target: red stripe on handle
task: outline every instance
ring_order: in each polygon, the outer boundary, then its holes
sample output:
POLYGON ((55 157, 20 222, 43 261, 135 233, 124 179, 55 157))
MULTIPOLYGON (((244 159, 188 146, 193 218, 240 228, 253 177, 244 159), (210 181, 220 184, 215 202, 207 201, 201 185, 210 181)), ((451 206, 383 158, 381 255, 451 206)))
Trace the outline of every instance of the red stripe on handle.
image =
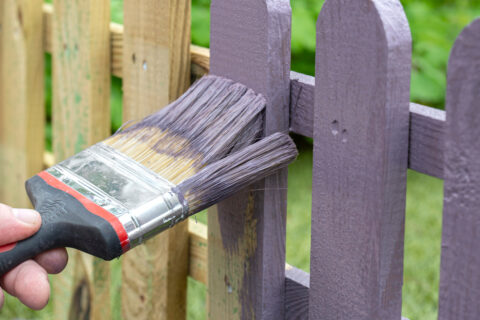
POLYGON ((48 184, 53 187, 69 194, 75 198, 90 212, 100 217, 109 222, 119 237, 122 248, 122 250, 124 253, 130 249, 130 244, 126 230, 116 216, 103 208, 84 196, 74 189, 66 185, 47 172, 43 171, 38 174, 39 178, 40 177, 48 184))
POLYGON ((0 247, 0 253, 2 253, 12 250, 16 245, 16 243, 11 243, 13 244, 9 244, 1 246, 0 247))

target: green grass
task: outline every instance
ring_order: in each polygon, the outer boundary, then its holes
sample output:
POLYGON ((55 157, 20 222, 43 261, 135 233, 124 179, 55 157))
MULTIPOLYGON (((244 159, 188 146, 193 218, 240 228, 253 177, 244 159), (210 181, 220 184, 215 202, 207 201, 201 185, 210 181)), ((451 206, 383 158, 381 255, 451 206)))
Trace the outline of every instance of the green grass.
POLYGON ((405 237, 404 283, 403 294, 403 315, 412 320, 416 319, 429 320, 437 319, 439 272, 440 264, 442 211, 443 199, 443 181, 410 170, 408 174, 405 237))

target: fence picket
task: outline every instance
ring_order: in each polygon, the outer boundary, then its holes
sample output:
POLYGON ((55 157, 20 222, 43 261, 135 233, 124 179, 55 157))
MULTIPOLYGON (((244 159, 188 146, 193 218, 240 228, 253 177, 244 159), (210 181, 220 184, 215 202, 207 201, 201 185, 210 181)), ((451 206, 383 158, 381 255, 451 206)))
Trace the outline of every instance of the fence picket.
MULTIPOLYGON (((52 56, 53 64, 53 147, 56 161, 60 161, 105 138, 110 135, 110 49, 109 36, 110 6, 108 0, 75 2, 68 0, 54 0, 52 56)), ((66 271, 54 280, 54 307, 56 318, 65 319, 69 316, 75 318, 86 315, 96 318, 110 318, 110 263, 97 260, 93 271, 93 258, 70 249, 70 260, 66 271)))
POLYGON ((408 144, 410 67, 411 63, 411 39, 407 20, 398 0, 327 0, 319 16, 317 27, 317 36, 314 126, 314 160, 310 296, 310 319, 400 319, 403 275, 403 246, 408 144))
POLYGON ((43 43, 42 24, 43 18, 41 0, 2 0, 0 6, 0 152, 0 202, 19 207, 31 207, 24 188, 24 181, 42 169, 44 146, 44 104, 43 43))
MULTIPOLYGON (((208 257, 210 266, 208 269, 209 319, 282 319, 284 315, 285 248, 286 202, 287 171, 283 170, 222 203, 208 213, 208 257)), ((214 0, 211 6, 211 73, 224 76, 240 82, 263 94, 267 99, 265 134, 288 130, 289 77, 290 67, 290 30, 291 10, 288 1, 258 1, 214 0)))
MULTIPOLYGON (((124 38, 122 75, 124 96, 123 121, 137 120, 156 111, 176 98, 187 89, 190 81, 190 0, 146 0, 138 1, 124 1, 124 38)), ((186 221, 157 236, 142 246, 126 254, 123 260, 123 279, 122 302, 123 316, 127 319, 184 319, 186 315, 186 292, 188 269, 188 222, 186 221)))
POLYGON ((439 309, 439 319, 478 319, 480 312, 480 306, 478 302, 480 298, 480 257, 477 252, 480 245, 480 217, 479 213, 480 203, 480 125, 480 18, 466 28, 457 39, 451 54, 448 69, 447 93, 446 100, 447 122, 445 136, 445 171, 443 225, 440 282, 439 309))

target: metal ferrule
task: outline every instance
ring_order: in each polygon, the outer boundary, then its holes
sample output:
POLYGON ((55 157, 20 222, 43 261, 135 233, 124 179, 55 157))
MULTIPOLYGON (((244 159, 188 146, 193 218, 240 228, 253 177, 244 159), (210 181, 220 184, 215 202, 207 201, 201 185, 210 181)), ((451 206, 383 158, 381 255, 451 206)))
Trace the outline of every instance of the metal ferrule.
POLYGON ((168 228, 185 219, 188 215, 188 206, 181 196, 172 191, 175 185, 139 163, 116 150, 102 143, 99 143, 46 170, 61 181, 116 216, 125 228, 132 248, 168 228))

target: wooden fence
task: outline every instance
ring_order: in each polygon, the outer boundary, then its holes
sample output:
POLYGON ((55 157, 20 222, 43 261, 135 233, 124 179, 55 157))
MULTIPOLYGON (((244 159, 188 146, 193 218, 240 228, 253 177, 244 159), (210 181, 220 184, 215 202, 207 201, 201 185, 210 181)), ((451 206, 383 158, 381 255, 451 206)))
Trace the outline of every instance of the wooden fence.
MULTIPOLYGON (((288 130, 314 139, 311 275, 285 264, 286 187, 287 171, 282 171, 210 210, 207 226, 184 223, 122 257, 122 314, 125 319, 185 319, 187 275, 208 285, 208 318, 215 319, 400 319, 403 272, 403 251, 406 175, 407 167, 445 180, 439 312, 439 319, 477 319, 480 314, 480 257, 477 253, 480 235, 480 19, 472 23, 460 35, 451 54, 448 73, 446 113, 409 102, 411 62, 411 38, 407 20, 398 0, 327 0, 317 20, 316 78, 290 72, 290 30, 291 12, 288 0, 213 0, 211 10, 211 50, 190 45, 190 0, 124 0, 124 26, 110 23, 109 0, 55 0, 53 6, 42 4, 42 0, 1 0, 0 9, 0 201, 16 206, 28 206, 22 183, 34 173, 110 135, 109 91, 111 74, 123 78, 123 121, 139 118, 177 98, 188 86, 191 79, 208 72, 226 76, 249 86, 267 97, 266 134, 288 130), (53 155, 44 153, 43 51, 53 54, 53 155)), ((54 280, 54 318, 108 319, 112 317, 111 265, 72 251, 68 269, 54 280)))

